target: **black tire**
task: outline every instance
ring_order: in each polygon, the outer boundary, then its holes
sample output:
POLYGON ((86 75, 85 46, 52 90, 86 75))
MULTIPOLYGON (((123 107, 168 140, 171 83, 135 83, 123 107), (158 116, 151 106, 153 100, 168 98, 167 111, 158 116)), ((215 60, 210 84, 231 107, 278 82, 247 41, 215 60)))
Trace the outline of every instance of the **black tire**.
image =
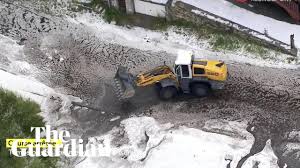
POLYGON ((195 83, 197 84, 193 84, 191 88, 192 90, 192 92, 195 96, 200 97, 205 97, 209 95, 210 91, 210 89, 208 85, 199 83, 195 83))
POLYGON ((160 90, 159 95, 161 99, 165 100, 169 100, 173 98, 177 95, 177 89, 175 87, 169 86, 167 87, 162 87, 160 90))

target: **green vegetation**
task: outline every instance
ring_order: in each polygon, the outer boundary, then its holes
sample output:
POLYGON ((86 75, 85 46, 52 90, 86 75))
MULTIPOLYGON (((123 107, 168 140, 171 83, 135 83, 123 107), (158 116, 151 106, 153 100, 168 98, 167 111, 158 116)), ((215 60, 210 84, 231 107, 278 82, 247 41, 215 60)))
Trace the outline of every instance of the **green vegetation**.
POLYGON ((118 23, 122 22, 120 21, 125 21, 129 19, 129 16, 125 14, 114 8, 108 8, 106 9, 105 9, 103 17, 106 21, 110 23, 112 21, 116 21, 118 23))
POLYGON ((239 35, 227 33, 228 34, 220 33, 222 34, 217 34, 213 35, 213 37, 210 42, 215 50, 226 50, 235 51, 241 48, 243 48, 248 52, 257 54, 262 57, 265 58, 264 56, 266 55, 268 50, 264 47, 259 44, 259 42, 249 39, 247 39, 244 37, 239 36, 239 35))
POLYGON ((101 0, 92 0, 90 4, 91 7, 93 8, 97 8, 101 6, 104 6, 104 2, 101 0))
POLYGON ((76 11, 87 10, 91 10, 94 12, 98 13, 102 13, 103 11, 103 17, 107 22, 116 21, 116 22, 120 21, 127 20, 127 15, 112 7, 110 8, 101 0, 93 0, 89 3, 84 3, 80 2, 77 0, 73 0, 73 4, 77 4, 75 9, 73 5, 73 10, 76 11))
POLYGON ((102 1, 97 0, 93 0, 89 5, 91 7, 97 7, 101 6, 104 10, 103 14, 103 18, 109 23, 113 21, 118 25, 122 26, 126 25, 141 26, 150 29, 155 30, 159 30, 164 31, 171 27, 176 27, 179 29, 185 29, 187 33, 192 34, 196 34, 199 39, 203 39, 208 40, 214 50, 218 51, 222 50, 235 51, 242 49, 250 53, 252 53, 264 59, 268 58, 267 54, 270 49, 264 46, 259 42, 255 40, 245 37, 233 32, 227 31, 221 28, 217 28, 206 24, 202 25, 198 25, 189 21, 183 20, 167 21, 163 18, 152 18, 146 19, 139 15, 129 15, 114 8, 110 8, 105 5, 102 1))
MULTIPOLYGON (((155 18, 147 17, 145 20, 145 17, 138 14, 130 15, 126 13, 112 7, 109 8, 105 2, 101 0, 92 0, 88 3, 83 3, 78 0, 72 0, 70 7, 72 11, 78 11, 85 10, 92 11, 96 13, 100 14, 99 17, 103 17, 109 23, 113 22, 118 25, 123 26, 138 26, 143 27, 154 30, 166 30, 170 27, 174 26, 180 29, 184 28, 187 33, 191 34, 196 35, 201 39, 208 40, 211 45, 213 50, 219 51, 222 50, 232 51, 243 50, 253 54, 264 59, 268 59, 268 51, 275 49, 268 47, 264 45, 260 42, 253 39, 242 36, 237 33, 226 30, 205 24, 201 25, 196 24, 185 20, 167 21, 163 18, 155 18)), ((49 0, 41 0, 44 1, 49 2, 49 0)), ((274 51, 279 53, 281 51, 274 51)), ((183 31, 177 31, 180 33, 183 31)))
MULTIPOLYGON (((244 48, 248 52, 253 53, 265 59, 267 54, 268 49, 261 45, 258 41, 240 36, 241 35, 231 32, 230 32, 207 25, 197 25, 194 23, 184 20, 166 21, 166 19, 160 18, 152 18, 150 22, 145 27, 154 30, 160 30, 164 31, 173 26, 174 26, 180 29, 184 28, 188 33, 197 35, 199 39, 204 39, 209 40, 210 44, 211 44, 213 49, 217 51, 222 50, 235 51, 244 48)), ((104 14, 104 19, 109 22, 114 21, 119 25, 137 25, 138 20, 144 21, 137 15, 128 15, 119 11, 119 10, 112 8, 106 8, 104 14)))
POLYGON ((185 29, 192 34, 196 34, 197 35, 199 39, 208 39, 213 49, 217 51, 220 50, 224 50, 235 51, 239 49, 243 48, 248 52, 256 54, 262 57, 262 58, 266 58, 265 56, 267 53, 268 49, 263 46, 257 41, 247 38, 243 37, 238 34, 220 29, 215 28, 208 25, 197 25, 191 22, 186 21, 184 20, 180 20, 172 21, 168 22, 162 19, 157 19, 154 23, 154 29, 163 30, 165 30, 171 26, 174 26, 178 28, 183 28, 185 29))
POLYGON ((5 142, 6 138, 34 138, 34 134, 30 130, 31 127, 40 127, 44 125, 42 118, 38 114, 40 111, 40 107, 35 103, 17 96, 13 92, 6 91, 0 88, 0 144, 0 167, 11 168, 21 168, 25 167, 30 168, 55 168, 58 158, 35 158, 25 157, 19 158, 14 156, 10 156, 8 151, 5 146, 5 142))

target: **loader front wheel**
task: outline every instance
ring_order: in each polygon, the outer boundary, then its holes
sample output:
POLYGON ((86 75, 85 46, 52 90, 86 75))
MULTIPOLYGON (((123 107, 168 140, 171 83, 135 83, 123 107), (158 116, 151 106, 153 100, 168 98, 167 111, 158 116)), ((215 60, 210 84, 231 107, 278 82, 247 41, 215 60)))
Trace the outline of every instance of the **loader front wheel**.
POLYGON ((159 95, 161 99, 165 100, 169 100, 173 98, 177 95, 177 89, 175 87, 169 86, 167 87, 162 87, 160 90, 159 95))

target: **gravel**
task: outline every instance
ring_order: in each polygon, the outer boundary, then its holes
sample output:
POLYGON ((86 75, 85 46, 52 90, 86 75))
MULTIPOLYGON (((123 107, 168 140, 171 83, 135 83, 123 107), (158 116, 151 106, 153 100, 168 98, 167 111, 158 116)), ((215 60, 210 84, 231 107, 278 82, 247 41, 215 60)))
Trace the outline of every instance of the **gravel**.
POLYGON ((237 63, 229 65, 229 77, 224 91, 218 92, 208 98, 197 99, 187 95, 183 95, 170 102, 163 102, 158 100, 155 94, 151 94, 153 89, 147 88, 128 104, 123 105, 115 98, 111 85, 111 81, 118 65, 126 65, 132 72, 137 73, 161 64, 165 61, 170 65, 173 61, 174 56, 164 52, 156 52, 126 47, 119 44, 114 44, 101 41, 100 39, 82 25, 78 25, 66 22, 63 18, 40 13, 35 10, 22 7, 20 4, 0 1, 0 5, 5 7, 0 9, 0 33, 17 40, 21 40, 24 44, 25 60, 40 69, 39 79, 54 88, 62 88, 66 93, 79 97, 91 106, 101 110, 85 109, 77 110, 78 114, 74 116, 84 131, 83 136, 86 137, 96 135, 107 131, 119 124, 120 120, 127 118, 131 115, 146 115, 151 116, 162 122, 171 122, 175 124, 201 128, 206 120, 213 119, 240 120, 248 120, 249 126, 260 128, 256 131, 264 134, 255 138, 262 144, 268 139, 272 139, 272 146, 279 159, 279 163, 289 163, 293 168, 300 164, 300 150, 299 141, 286 135, 293 131, 300 131, 300 70, 266 68, 237 63), (111 121, 109 120, 118 116, 118 120, 111 121), (100 113, 105 110, 105 114, 100 113))

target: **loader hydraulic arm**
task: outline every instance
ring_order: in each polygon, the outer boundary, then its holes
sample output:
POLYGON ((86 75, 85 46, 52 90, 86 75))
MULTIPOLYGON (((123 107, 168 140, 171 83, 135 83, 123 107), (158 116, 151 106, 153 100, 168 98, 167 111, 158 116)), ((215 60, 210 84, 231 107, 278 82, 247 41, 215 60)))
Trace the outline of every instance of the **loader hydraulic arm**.
POLYGON ((119 67, 115 76, 114 81, 114 88, 119 99, 126 99, 134 96, 136 87, 142 87, 151 85, 165 79, 169 79, 173 80, 177 82, 177 79, 171 68, 169 66, 163 65, 164 66, 159 66, 149 71, 141 73, 135 76, 131 74, 127 71, 127 68, 120 66, 119 67))
POLYGON ((170 78, 169 79, 177 80, 175 75, 169 66, 163 65, 164 66, 159 66, 147 72, 142 73, 137 75, 136 81, 136 85, 139 86, 146 86, 154 84, 164 79, 170 78))

